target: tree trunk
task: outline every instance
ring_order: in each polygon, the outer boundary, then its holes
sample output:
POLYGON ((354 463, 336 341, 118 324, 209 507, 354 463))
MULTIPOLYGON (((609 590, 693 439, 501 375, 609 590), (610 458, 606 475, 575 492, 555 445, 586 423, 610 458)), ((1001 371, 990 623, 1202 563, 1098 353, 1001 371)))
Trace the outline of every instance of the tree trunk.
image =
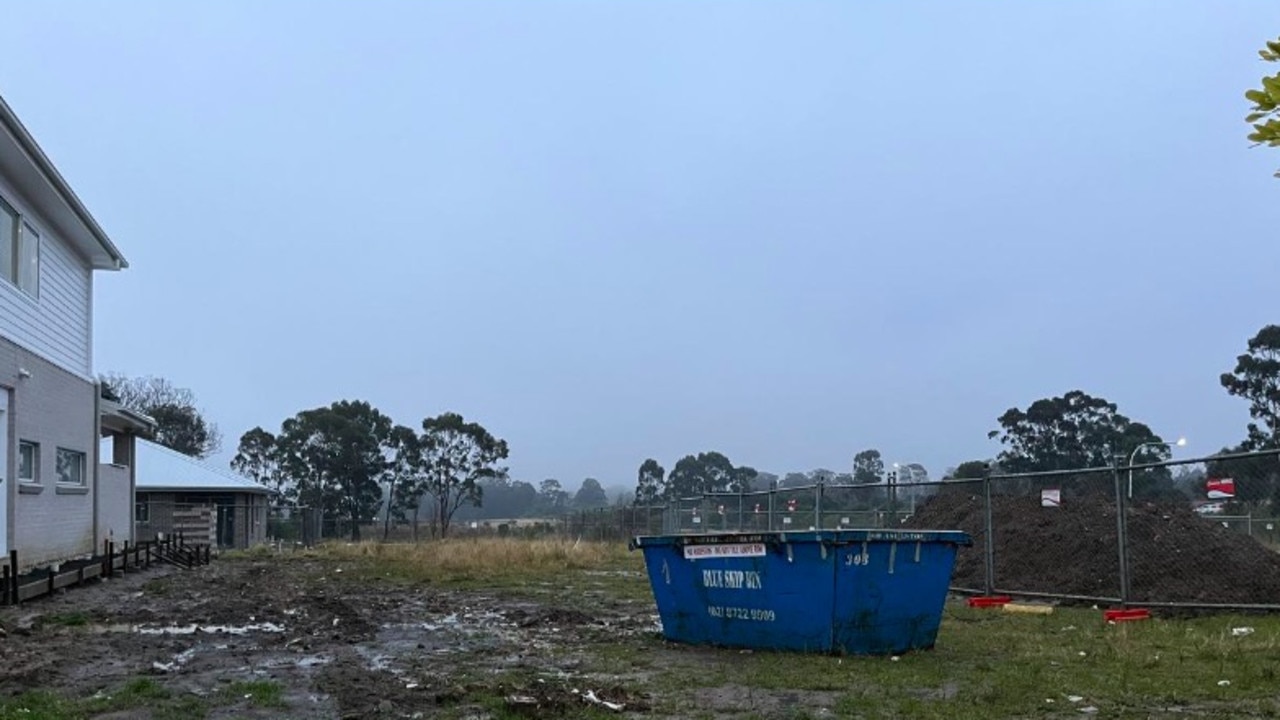
POLYGON ((393 478, 389 487, 388 497, 385 510, 384 531, 383 541, 386 542, 388 540, 392 508, 394 503, 395 482, 393 478))
POLYGON ((420 502, 413 507, 412 533, 413 542, 417 543, 419 539, 418 529, 419 531, 419 512, 420 502))

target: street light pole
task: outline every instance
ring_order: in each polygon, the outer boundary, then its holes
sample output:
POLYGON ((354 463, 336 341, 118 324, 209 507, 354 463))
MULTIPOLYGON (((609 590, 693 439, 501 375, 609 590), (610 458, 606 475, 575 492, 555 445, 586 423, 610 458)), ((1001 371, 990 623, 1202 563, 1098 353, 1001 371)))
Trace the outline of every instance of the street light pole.
POLYGON ((896 514, 897 487, 899 468, 899 463, 893 463, 893 468, 888 477, 889 491, 891 507, 896 514))
POLYGON ((899 464, 895 462, 893 465, 893 471, 891 475, 894 484, 893 493, 893 498, 896 504, 898 494, 896 485, 903 480, 902 471, 905 470, 907 474, 905 480, 908 484, 912 484, 908 491, 907 496, 911 501, 911 506, 910 511, 914 513, 915 501, 919 488, 913 485, 916 481, 916 463, 899 464))
POLYGON ((1187 442, 1185 437, 1180 437, 1176 442, 1172 443, 1160 441, 1143 443, 1136 447, 1130 455, 1128 463, 1128 488, 1127 497, 1132 500, 1133 494, 1133 464, 1138 453, 1145 447, 1155 447, 1162 446, 1171 448, 1175 445, 1179 447, 1185 446, 1187 442))

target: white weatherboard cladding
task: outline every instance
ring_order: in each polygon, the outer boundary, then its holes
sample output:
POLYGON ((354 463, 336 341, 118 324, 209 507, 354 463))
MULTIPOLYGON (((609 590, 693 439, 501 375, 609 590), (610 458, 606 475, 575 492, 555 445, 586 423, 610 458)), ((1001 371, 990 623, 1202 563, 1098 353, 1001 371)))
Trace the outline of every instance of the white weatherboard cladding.
POLYGON ((0 177, 0 195, 20 212, 40 233, 40 273, 38 298, 31 297, 6 280, 0 279, 0 334, 74 374, 91 378, 91 326, 90 307, 92 288, 91 270, 87 262, 61 241, 42 219, 32 214, 22 198, 17 195, 9 184, 0 177))

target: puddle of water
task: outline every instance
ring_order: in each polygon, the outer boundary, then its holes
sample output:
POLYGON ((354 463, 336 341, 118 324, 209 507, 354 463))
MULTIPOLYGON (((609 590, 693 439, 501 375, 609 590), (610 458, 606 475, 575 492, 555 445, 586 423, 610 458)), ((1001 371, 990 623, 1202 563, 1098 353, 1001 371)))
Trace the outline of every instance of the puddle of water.
POLYGON ((404 671, 391 666, 394 658, 389 655, 364 646, 358 646, 354 649, 365 659, 367 668, 372 671, 386 671, 396 676, 402 675, 404 671))
POLYGON ((136 626, 135 631, 141 634, 156 634, 189 635, 194 634, 198 631, 207 634, 218 634, 245 635, 252 632, 282 633, 285 627, 269 622, 264 622, 238 626, 217 625, 203 626, 192 625, 184 626, 152 627, 136 626))
POLYGON ((461 615, 456 611, 440 619, 441 624, 450 626, 486 623, 508 625, 512 624, 503 614, 493 611, 480 611, 474 612, 464 609, 461 615))
POLYGON ((160 672, 172 672, 179 669, 194 657, 195 652, 195 648, 190 648, 175 655, 171 661, 167 663, 163 663, 156 661, 152 663, 152 668, 160 672))
POLYGON ((307 670, 329 664, 333 661, 333 657, 321 654, 307 655, 299 657, 295 654, 271 654, 264 657, 259 657, 253 670, 255 674, 269 673, 283 668, 294 667, 303 670, 307 670))
POLYGON ((145 635, 194 635, 198 632, 206 634, 226 634, 240 636, 255 632, 279 633, 284 632, 285 627, 269 622, 247 624, 242 626, 214 625, 202 626, 194 624, 179 626, 155 626, 120 624, 100 625, 92 627, 92 631, 100 634, 109 633, 135 633, 145 635))

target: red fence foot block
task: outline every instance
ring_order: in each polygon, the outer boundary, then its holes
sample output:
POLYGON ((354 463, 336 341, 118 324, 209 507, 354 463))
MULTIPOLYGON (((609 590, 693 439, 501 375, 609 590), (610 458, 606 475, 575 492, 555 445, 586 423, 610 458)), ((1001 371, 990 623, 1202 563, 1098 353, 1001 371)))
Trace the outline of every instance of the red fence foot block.
POLYGON ((1010 596, 985 596, 981 597, 970 597, 967 602, 970 608, 982 608, 999 607, 1011 602, 1010 596))
POLYGON ((1108 622, 1123 622, 1149 619, 1150 615, 1149 610, 1145 609, 1115 609, 1104 611, 1104 619, 1108 622))

